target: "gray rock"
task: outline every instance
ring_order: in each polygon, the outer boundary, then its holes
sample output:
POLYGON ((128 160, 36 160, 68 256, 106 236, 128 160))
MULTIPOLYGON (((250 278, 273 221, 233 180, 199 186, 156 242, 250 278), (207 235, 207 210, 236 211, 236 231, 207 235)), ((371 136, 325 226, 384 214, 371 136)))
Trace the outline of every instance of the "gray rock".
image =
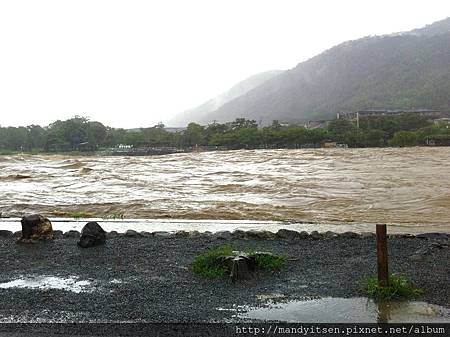
POLYGON ((152 233, 154 237, 166 238, 171 236, 171 233, 164 231, 157 231, 152 233))
POLYGON ((401 237, 404 238, 415 238, 415 235, 411 234, 402 234, 401 237))
POLYGON ((196 231, 193 231, 189 232, 189 237, 192 238, 200 238, 201 236, 200 232, 195 230, 196 231))
POLYGON ((174 233, 175 237, 183 237, 185 238, 190 236, 190 233, 186 231, 180 230, 182 231, 177 231, 174 233))
POLYGON ((248 238, 259 239, 261 238, 261 232, 257 230, 247 230, 246 233, 246 235, 248 238))
POLYGON ((232 235, 231 232, 227 231, 219 231, 213 234, 213 238, 220 240, 230 240, 232 239, 232 235))
POLYGON ((139 233, 134 230, 127 230, 124 234, 125 237, 139 237, 140 235, 139 233))
POLYGON ((245 231, 241 230, 234 230, 232 234, 233 238, 238 239, 246 239, 247 237, 247 233, 245 231))
POLYGON ((310 233, 310 237, 314 240, 318 240, 322 238, 322 235, 317 231, 313 231, 310 233))
POLYGON ((269 232, 271 231, 265 231, 251 230, 246 232, 247 237, 250 238, 258 239, 260 240, 273 239, 276 237, 275 233, 269 232))
POLYGON ((207 231, 200 233, 201 237, 205 238, 210 239, 212 238, 213 234, 211 231, 207 231))
POLYGON ((108 232, 107 231, 106 236, 107 239, 114 238, 118 237, 119 235, 117 231, 110 231, 112 232, 108 232))
POLYGON ((340 234, 340 237, 347 238, 359 238, 359 235, 357 233, 351 232, 345 232, 340 234))
POLYGON ((63 235, 63 238, 79 238, 80 236, 80 232, 79 232, 75 230, 71 230, 67 232, 66 231, 63 235))
POLYGON ((59 239, 63 238, 63 232, 60 230, 54 230, 53 233, 53 235, 55 239, 59 239))
POLYGON ((292 240, 300 238, 300 233, 296 231, 285 229, 279 229, 277 233, 276 232, 277 237, 282 238, 280 239, 292 240))
POLYGON ((83 228, 81 232, 81 236, 79 241, 77 245, 82 248, 89 248, 105 244, 106 240, 106 233, 102 227, 96 222, 88 222, 83 228))
POLYGON ((274 233, 270 231, 264 230, 266 231, 262 231, 260 232, 261 234, 261 238, 268 240, 272 240, 276 238, 276 233, 274 233))
POLYGON ((372 238, 376 237, 376 234, 371 232, 362 232, 361 234, 360 232, 360 237, 363 238, 372 238))
POLYGON ((17 231, 13 233, 13 237, 16 238, 18 238, 22 236, 22 231, 17 231))
POLYGON ((0 237, 3 238, 8 238, 13 236, 13 232, 6 230, 0 230, 0 237))
POLYGON ((148 238, 153 236, 153 234, 149 232, 145 231, 142 231, 138 234, 140 234, 140 236, 148 238))
POLYGON ((299 238, 301 239, 305 239, 309 238, 309 233, 305 231, 301 231, 299 234, 299 238))
POLYGON ((417 238, 424 239, 448 239, 450 238, 450 234, 444 233, 422 233, 424 234, 420 234, 416 235, 417 238))
POLYGON ((323 232, 322 236, 327 239, 330 239, 335 238, 339 236, 338 234, 332 231, 328 231, 324 233, 323 232))

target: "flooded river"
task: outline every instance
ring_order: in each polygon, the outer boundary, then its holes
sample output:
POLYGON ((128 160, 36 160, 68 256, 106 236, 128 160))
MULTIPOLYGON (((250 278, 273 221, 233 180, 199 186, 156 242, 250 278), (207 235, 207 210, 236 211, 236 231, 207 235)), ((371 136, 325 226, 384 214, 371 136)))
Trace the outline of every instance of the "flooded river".
POLYGON ((388 148, 384 149, 322 149, 209 152, 146 157, 83 157, 18 155, 14 156, 0 156, 0 212, 5 216, 19 216, 24 213, 39 212, 52 217, 71 216, 81 213, 88 216, 140 218, 290 220, 329 223, 385 223, 412 227, 420 225, 450 229, 450 148, 388 148))

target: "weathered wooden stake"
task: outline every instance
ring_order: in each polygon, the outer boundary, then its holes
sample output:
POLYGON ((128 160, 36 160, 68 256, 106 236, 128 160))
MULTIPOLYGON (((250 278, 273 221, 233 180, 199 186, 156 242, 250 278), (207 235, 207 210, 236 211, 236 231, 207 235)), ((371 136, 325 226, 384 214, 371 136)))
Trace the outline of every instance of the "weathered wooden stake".
POLYGON ((389 275, 388 268, 388 262, 387 239, 387 230, 385 224, 376 224, 377 246, 377 254, 378 276, 378 280, 379 286, 385 287, 389 285, 388 276, 389 275))

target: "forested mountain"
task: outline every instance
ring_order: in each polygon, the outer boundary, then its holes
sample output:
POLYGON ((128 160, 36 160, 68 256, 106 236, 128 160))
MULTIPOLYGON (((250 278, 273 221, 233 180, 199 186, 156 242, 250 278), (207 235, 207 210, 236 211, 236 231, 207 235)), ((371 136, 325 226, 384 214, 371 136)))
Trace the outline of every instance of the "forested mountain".
POLYGON ((368 37, 343 43, 328 50, 265 82, 244 94, 231 100, 216 110, 208 114, 206 118, 196 119, 194 115, 186 116, 186 120, 197 122, 206 123, 216 120, 220 122, 230 121, 240 117, 250 118, 268 124, 273 120, 289 122, 301 122, 309 120, 332 118, 339 111, 361 109, 372 107, 399 108, 419 108, 450 109, 450 18, 425 27, 408 32, 383 36, 368 37))
POLYGON ((226 103, 238 97, 243 95, 268 80, 273 78, 283 72, 282 70, 271 70, 273 71, 268 71, 254 75, 242 81, 235 85, 227 91, 195 108, 180 113, 173 118, 168 123, 169 126, 185 126, 190 122, 195 121, 204 124, 209 121, 208 115, 222 106, 226 103))
POLYGON ((438 21, 424 27, 423 28, 415 29, 406 33, 429 36, 450 32, 450 17, 443 20, 438 21))

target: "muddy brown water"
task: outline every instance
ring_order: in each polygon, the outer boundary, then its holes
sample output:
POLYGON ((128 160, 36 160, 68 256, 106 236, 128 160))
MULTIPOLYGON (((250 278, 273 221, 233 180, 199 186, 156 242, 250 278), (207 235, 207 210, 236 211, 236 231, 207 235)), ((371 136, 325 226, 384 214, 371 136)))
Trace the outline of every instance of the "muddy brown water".
POLYGON ((0 212, 7 216, 19 216, 25 213, 38 212, 51 216, 69 216, 74 212, 80 211, 91 216, 138 218, 284 220, 307 221, 336 224, 385 223, 405 227, 425 226, 431 230, 450 231, 450 147, 434 148, 415 147, 415 148, 266 150, 193 153, 145 157, 72 157, 56 155, 30 155, 0 156, 0 212))

